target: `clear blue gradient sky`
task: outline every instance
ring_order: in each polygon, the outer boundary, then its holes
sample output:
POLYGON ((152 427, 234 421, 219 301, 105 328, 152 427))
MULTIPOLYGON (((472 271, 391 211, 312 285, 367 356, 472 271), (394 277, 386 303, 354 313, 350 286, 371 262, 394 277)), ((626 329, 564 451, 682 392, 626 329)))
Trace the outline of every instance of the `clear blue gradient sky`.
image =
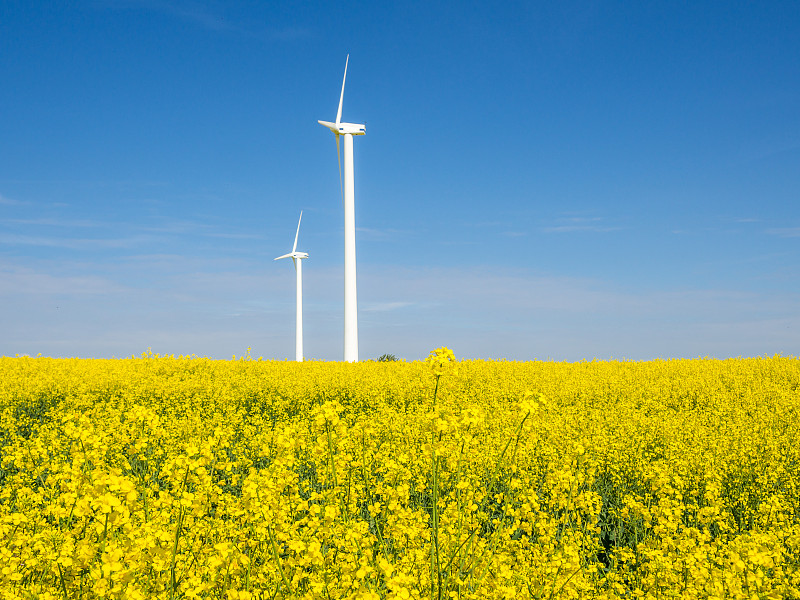
POLYGON ((341 360, 343 321, 343 219, 334 138, 316 119, 334 120, 346 54, 351 54, 342 119, 367 124, 367 136, 354 139, 360 346, 362 360, 389 352, 412 361, 445 344, 460 357, 563 360, 800 355, 800 2, 785 2, 236 2, 181 0, 90 0, 68 3, 4 0, 0 9, 0 355, 123 357, 147 351, 227 358, 244 354, 280 359, 294 357, 294 272, 290 263, 272 259, 291 250, 299 211, 305 211, 298 249, 311 254, 304 264, 306 357, 341 360))

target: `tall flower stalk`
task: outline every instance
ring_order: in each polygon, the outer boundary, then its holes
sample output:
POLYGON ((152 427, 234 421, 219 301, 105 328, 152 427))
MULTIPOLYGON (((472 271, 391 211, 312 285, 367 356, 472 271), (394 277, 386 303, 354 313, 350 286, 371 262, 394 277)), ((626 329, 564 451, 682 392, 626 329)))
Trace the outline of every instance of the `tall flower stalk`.
POLYGON ((432 403, 433 408, 432 412, 433 420, 431 434, 431 474, 432 488, 431 492, 432 510, 431 581, 431 598, 441 599, 443 590, 440 547, 439 540, 439 458, 437 450, 438 443, 441 439, 441 433, 438 429, 438 419, 437 402, 440 379, 444 374, 457 372, 457 363, 453 351, 443 346, 431 352, 426 362, 435 377, 435 384, 432 403))

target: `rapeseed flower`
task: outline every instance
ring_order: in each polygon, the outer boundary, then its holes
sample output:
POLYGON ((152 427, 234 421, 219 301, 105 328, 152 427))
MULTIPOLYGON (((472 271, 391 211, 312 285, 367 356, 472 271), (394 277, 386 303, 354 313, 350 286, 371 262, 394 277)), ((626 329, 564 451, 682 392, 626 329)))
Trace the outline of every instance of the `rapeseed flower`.
POLYGON ((447 374, 455 374, 457 371, 457 361, 453 351, 445 347, 441 347, 430 352, 429 356, 425 361, 429 368, 437 377, 447 374))
POLYGON ((726 360, 567 363, 458 361, 448 348, 439 348, 421 363, 302 364, 251 360, 219 361, 145 354, 142 358, 110 361, 0 358, 0 600, 8 598, 432 598, 628 598, 643 597, 724 598, 800 598, 800 429, 796 409, 800 362, 792 357, 726 360))

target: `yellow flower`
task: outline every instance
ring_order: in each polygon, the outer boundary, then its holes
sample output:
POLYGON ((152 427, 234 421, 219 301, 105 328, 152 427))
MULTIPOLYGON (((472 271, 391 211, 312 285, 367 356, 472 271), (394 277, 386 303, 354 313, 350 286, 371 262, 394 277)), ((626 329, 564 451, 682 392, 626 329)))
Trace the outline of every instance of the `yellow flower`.
POLYGON ((446 374, 455 374, 457 371, 457 361, 453 351, 445 347, 441 347, 430 352, 429 356, 425 360, 425 362, 436 377, 446 374))

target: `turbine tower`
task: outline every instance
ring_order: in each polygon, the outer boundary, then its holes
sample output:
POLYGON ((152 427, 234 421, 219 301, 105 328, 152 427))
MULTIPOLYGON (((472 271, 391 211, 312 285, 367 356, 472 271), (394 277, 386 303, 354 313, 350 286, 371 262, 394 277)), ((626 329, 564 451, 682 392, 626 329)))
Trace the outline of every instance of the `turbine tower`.
POLYGON ((342 106, 349 54, 346 62, 341 93, 335 122, 317 121, 335 134, 344 208, 344 237, 345 243, 344 256, 345 260, 344 277, 344 360, 348 362, 358 362, 357 290, 356 281, 356 259, 354 193, 353 141, 354 135, 365 135, 365 125, 341 122, 342 106), (342 179, 342 163, 340 149, 340 136, 344 136, 344 174, 342 179))
POLYGON ((296 361, 303 362, 303 329, 302 306, 302 259, 308 258, 308 254, 304 252, 297 252, 296 250, 302 216, 301 210, 292 252, 275 258, 275 260, 292 257, 296 272, 296 361))

